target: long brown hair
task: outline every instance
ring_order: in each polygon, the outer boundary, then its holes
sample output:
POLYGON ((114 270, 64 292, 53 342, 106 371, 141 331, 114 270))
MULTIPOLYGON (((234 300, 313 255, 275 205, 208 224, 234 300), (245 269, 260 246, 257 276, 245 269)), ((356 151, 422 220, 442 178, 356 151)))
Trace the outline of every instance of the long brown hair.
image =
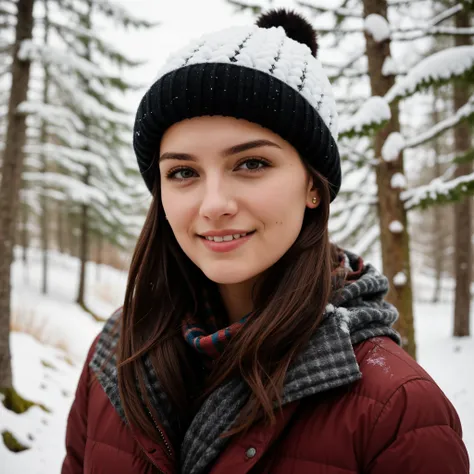
MULTIPOLYGON (((191 417, 195 399, 196 387, 201 387, 195 363, 181 333, 181 323, 186 314, 198 312, 200 288, 213 285, 180 248, 165 217, 161 201, 160 179, 157 171, 151 206, 135 249, 131 264, 123 309, 121 333, 117 353, 119 390, 125 414, 129 422, 138 427, 153 441, 160 442, 160 437, 146 409, 152 410, 143 378, 142 355, 148 353, 161 384, 176 413, 191 417)), ((245 431, 258 419, 262 417, 271 424, 275 419, 274 408, 281 405, 280 397, 288 367, 298 351, 305 346, 319 325, 326 305, 331 295, 331 271, 334 264, 335 250, 328 239, 328 226, 330 195, 328 182, 313 169, 306 165, 321 198, 320 205, 314 209, 306 209, 301 232, 296 241, 283 257, 265 273, 254 292, 254 315, 245 323, 245 329, 237 333, 222 355, 208 379, 209 383, 198 391, 198 402, 229 378, 239 374, 249 387, 252 394, 241 413, 237 425, 227 435, 245 431)))

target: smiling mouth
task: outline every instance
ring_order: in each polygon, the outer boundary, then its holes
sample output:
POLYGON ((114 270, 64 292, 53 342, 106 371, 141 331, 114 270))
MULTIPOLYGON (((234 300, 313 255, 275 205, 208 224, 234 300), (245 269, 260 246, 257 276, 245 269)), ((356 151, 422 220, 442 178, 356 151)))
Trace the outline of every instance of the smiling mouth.
POLYGON ((255 230, 253 231, 241 234, 234 234, 222 236, 202 236, 200 235, 199 237, 205 240, 206 240, 219 243, 225 242, 229 242, 235 240, 237 240, 241 238, 252 234, 255 233, 255 230))

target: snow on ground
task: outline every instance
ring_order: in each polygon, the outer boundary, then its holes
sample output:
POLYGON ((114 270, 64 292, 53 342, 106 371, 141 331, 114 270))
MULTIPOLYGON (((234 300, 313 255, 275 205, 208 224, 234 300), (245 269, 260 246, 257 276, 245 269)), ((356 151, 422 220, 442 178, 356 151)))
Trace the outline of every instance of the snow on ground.
MULTIPOLYGON (((77 295, 77 285, 79 273, 79 261, 75 258, 54 252, 50 253, 49 291, 47 296, 41 293, 42 272, 41 261, 41 253, 31 249, 26 267, 19 259, 14 263, 12 280, 13 290, 12 306, 13 326, 25 331, 40 333, 41 342, 66 349, 70 357, 77 362, 81 362, 100 326, 94 319, 74 302, 77 295)), ((95 314, 105 320, 121 305, 126 285, 126 273, 106 266, 99 266, 88 262, 87 271, 86 304, 95 314)))
MULTIPOLYGON (((24 414, 17 415, 6 410, 0 402, 0 431, 9 430, 25 445, 32 448, 17 455, 8 451, 0 438, 0 473, 5 474, 48 474, 59 473, 65 452, 64 440, 67 417, 85 356, 95 336, 101 329, 102 323, 95 320, 75 303, 79 270, 79 260, 54 252, 50 252, 49 294, 41 294, 41 253, 33 249, 29 252, 27 265, 22 264, 20 251, 15 254, 17 258, 13 267, 12 327, 11 342, 14 384, 19 393, 26 398, 44 405, 52 413, 48 413, 37 407, 33 407, 24 414)), ((86 289, 86 301, 89 308, 97 315, 105 319, 120 305, 125 290, 126 274, 110 267, 89 263, 87 270, 89 276, 86 289)))
POLYGON ((31 335, 15 332, 11 336, 11 346, 13 358, 14 383, 17 390, 24 397, 44 405, 52 413, 48 413, 37 407, 32 407, 25 414, 17 415, 9 411, 0 402, 0 433, 7 429, 23 444, 32 448, 20 453, 13 453, 7 450, 0 438, 0 472, 7 474, 34 474, 59 473, 65 452, 64 437, 68 413, 80 373, 80 364, 72 365, 64 359, 66 354, 62 351, 37 342, 31 335))
MULTIPOLYGON (((452 331, 452 305, 447 303, 432 304, 428 303, 417 303, 415 309, 415 328, 417 336, 418 352, 417 359, 421 366, 428 372, 454 405, 460 417, 463 429, 464 439, 470 455, 471 465, 474 463, 474 372, 472 367, 474 359, 474 337, 453 339, 450 335, 452 331)), ((473 321, 474 311, 471 311, 471 321, 473 321)), ((474 467, 471 466, 471 472, 474 472, 474 467)))
MULTIPOLYGON (((0 431, 9 430, 30 449, 18 454, 10 453, 0 440, 0 473, 5 474, 48 474, 59 473, 65 452, 64 441, 67 416, 86 353, 95 335, 99 332, 101 325, 73 303, 77 284, 78 262, 73 258, 58 254, 51 254, 50 294, 46 297, 40 293, 41 269, 39 252, 32 252, 28 269, 24 269, 21 261, 15 261, 13 275, 13 310, 15 314, 13 326, 23 332, 14 331, 11 336, 15 388, 25 397, 45 405, 52 412, 48 413, 35 406, 22 415, 16 415, 8 411, 0 403, 0 431)), ((419 362, 432 376, 455 406, 462 421, 465 441, 472 459, 474 455, 474 373, 471 368, 474 357, 474 341, 472 337, 460 340, 451 339, 452 306, 449 300, 453 282, 446 282, 441 293, 441 303, 429 303, 432 293, 432 281, 428 276, 416 275, 415 294, 419 301, 415 306, 415 314, 419 362)), ((88 303, 99 314, 106 316, 119 306, 125 289, 126 273, 102 266, 100 280, 96 278, 95 265, 91 264, 88 269, 91 273, 88 286, 88 303)))

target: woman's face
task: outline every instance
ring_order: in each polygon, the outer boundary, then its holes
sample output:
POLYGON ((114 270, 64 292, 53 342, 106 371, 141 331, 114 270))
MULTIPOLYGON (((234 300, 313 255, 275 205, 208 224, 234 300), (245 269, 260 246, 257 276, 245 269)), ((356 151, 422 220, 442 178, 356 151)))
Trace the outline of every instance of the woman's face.
POLYGON ((203 272, 209 279, 219 284, 235 284, 254 279, 278 261, 294 243, 300 232, 306 207, 315 208, 319 203, 319 196, 316 190, 312 190, 312 182, 296 151, 290 144, 274 133, 258 125, 244 120, 227 117, 214 116, 194 118, 182 121, 169 128, 163 137, 160 148, 161 197, 167 219, 178 242, 184 252, 203 272), (316 205, 311 201, 314 196, 318 199, 316 205))

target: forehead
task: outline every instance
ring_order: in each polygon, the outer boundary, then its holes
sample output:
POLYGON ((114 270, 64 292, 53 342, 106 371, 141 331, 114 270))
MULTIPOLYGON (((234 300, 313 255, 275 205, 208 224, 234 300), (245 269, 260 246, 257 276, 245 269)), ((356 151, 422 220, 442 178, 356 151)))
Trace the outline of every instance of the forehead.
POLYGON ((278 135, 271 131, 257 124, 241 119, 237 119, 232 117, 212 116, 203 116, 184 120, 175 124, 168 129, 163 136, 160 146, 160 153, 167 151, 176 151, 196 154, 200 151, 217 150, 221 150, 230 146, 243 142, 264 139, 269 140, 279 145, 282 149, 290 146, 287 142, 278 135))

